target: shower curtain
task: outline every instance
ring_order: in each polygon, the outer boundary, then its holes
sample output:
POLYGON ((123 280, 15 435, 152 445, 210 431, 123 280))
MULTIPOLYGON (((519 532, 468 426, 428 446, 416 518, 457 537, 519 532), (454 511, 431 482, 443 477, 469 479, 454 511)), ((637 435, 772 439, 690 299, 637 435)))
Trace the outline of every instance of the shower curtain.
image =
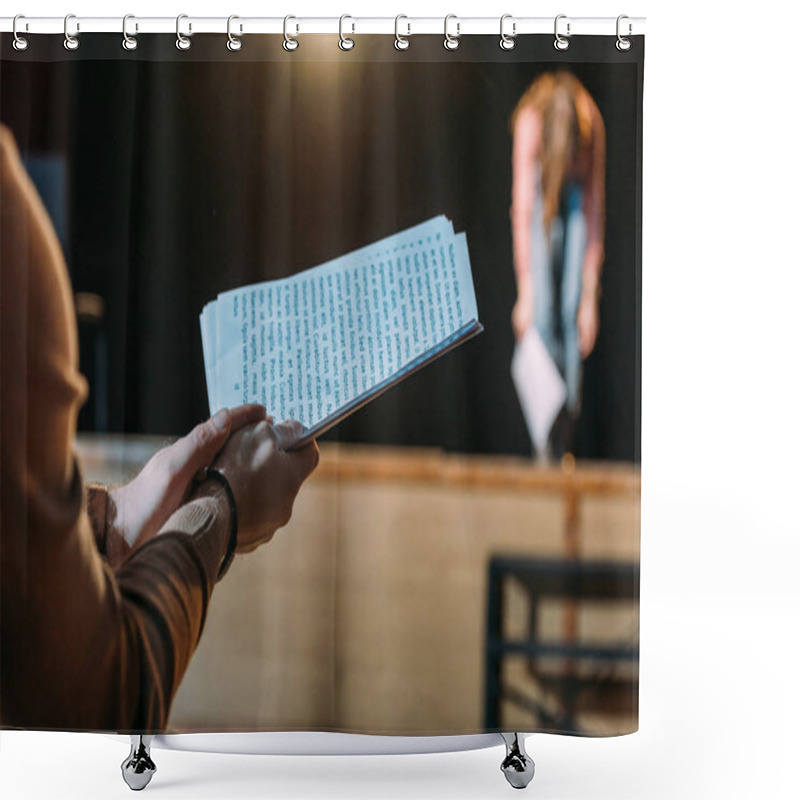
MULTIPOLYGON (((191 47, 177 47, 175 34, 144 34, 128 49, 119 33, 74 34, 80 46, 70 50, 61 36, 31 36, 24 50, 5 32, 0 43, 0 120, 3 126, 2 305, 2 557, 0 619, 0 726, 67 730, 260 731, 313 730, 410 735, 459 734, 514 730, 596 735, 628 734, 638 727, 638 638, 641 332, 641 192, 643 36, 621 50, 613 36, 573 36, 562 50, 550 35, 518 36, 508 50, 492 35, 461 36, 454 50, 442 46, 442 35, 412 35, 405 50, 389 35, 354 35, 348 50, 336 34, 300 35, 293 51, 276 35, 231 36, 185 32, 191 47), (210 399, 199 317, 206 305, 228 290, 295 275, 443 215, 465 235, 481 333, 402 381, 319 437, 319 463, 298 491, 289 523, 253 552, 235 555, 223 578, 208 577, 187 529, 112 554, 111 532, 91 527, 104 484, 120 490, 162 449, 209 417, 210 399), (39 379, 56 349, 85 376, 73 386, 39 379), (59 441, 38 436, 35 418, 60 407, 59 441), (61 446, 64 452, 57 479, 35 473, 61 446), (102 590, 85 603, 74 581, 98 580, 102 590), (181 562, 158 546, 171 538, 187 550, 181 562), (140 584, 119 572, 138 559, 140 584), (54 631, 63 624, 82 633, 69 641, 54 631), (97 645, 93 626, 117 638, 97 645), (100 698, 95 686, 115 687, 100 698)), ((190 501, 200 475, 192 475, 169 512, 190 501)))

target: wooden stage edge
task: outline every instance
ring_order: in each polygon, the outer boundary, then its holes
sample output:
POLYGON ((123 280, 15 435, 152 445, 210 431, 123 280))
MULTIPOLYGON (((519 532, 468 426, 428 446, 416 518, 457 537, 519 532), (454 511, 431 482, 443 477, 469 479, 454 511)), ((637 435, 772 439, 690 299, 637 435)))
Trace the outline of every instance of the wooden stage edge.
MULTIPOLYGON (((311 480, 318 481, 407 482, 451 486, 465 486, 489 489, 545 491, 608 494, 639 493, 641 488, 640 466, 632 463, 564 460, 561 464, 543 465, 518 456, 460 454, 429 448, 394 447, 323 442, 320 446, 320 462, 311 480)), ((170 442, 161 437, 79 434, 77 444, 78 456, 89 474, 110 465, 133 474, 159 449, 170 442)))

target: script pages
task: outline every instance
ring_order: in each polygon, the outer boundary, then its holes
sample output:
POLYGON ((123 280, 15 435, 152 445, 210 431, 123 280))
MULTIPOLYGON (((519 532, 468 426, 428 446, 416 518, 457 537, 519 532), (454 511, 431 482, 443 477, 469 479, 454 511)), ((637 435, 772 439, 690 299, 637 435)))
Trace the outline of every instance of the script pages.
POLYGON ((200 320, 210 410, 212 414, 221 408, 254 402, 263 404, 276 420, 293 419, 301 422, 306 432, 297 446, 320 434, 413 372, 482 331, 478 316, 465 233, 454 234, 452 223, 443 215, 291 277, 245 286, 223 293, 203 308, 200 320))

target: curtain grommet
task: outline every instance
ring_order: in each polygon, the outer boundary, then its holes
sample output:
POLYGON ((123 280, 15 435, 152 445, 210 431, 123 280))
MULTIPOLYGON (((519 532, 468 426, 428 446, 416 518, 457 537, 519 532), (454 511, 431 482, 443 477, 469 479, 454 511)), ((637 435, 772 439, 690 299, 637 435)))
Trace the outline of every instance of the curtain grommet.
POLYGON ((567 15, 560 14, 555 17, 554 24, 554 48, 560 51, 566 51, 570 45, 569 37, 571 36, 571 25, 569 21, 567 21, 566 28, 566 36, 559 33, 559 21, 562 19, 567 19, 567 15))
POLYGON ((505 51, 509 51, 515 48, 516 42, 516 22, 512 21, 512 32, 510 35, 505 33, 504 25, 506 19, 513 19, 513 14, 504 14, 500 19, 500 36, 499 47, 505 51))
POLYGON ((443 45, 447 50, 452 51, 458 49, 460 42, 459 38, 460 34, 460 22, 458 19, 456 14, 449 14, 445 16, 444 25, 444 38, 443 45), (450 19, 456 19, 456 34, 454 35, 450 34, 448 30, 448 24, 450 19))
MULTIPOLYGON (((628 38, 621 35, 621 24, 622 20, 630 19, 627 15, 621 15, 617 17, 616 26, 616 32, 617 40, 615 44, 616 48, 621 52, 625 52, 629 51, 632 45, 631 40, 628 38)), ((632 26, 630 22, 628 24, 628 36, 632 35, 632 26)))
MULTIPOLYGON (((28 39, 18 34, 18 20, 27 18, 23 15, 19 14, 14 16, 12 26, 13 40, 12 44, 14 49, 20 52, 27 50, 29 43, 28 39)), ((27 22, 26 24, 26 31, 27 29, 27 22)))
POLYGON ((406 51, 410 46, 410 41, 409 37, 411 36, 410 23, 407 23, 407 32, 405 36, 401 36, 399 32, 399 21, 402 19, 408 19, 407 15, 401 14, 396 16, 395 21, 395 38, 394 47, 399 51, 406 51))
MULTIPOLYGON (((80 45, 79 39, 69 33, 69 19, 76 19, 76 14, 67 14, 64 19, 64 40, 63 45, 66 50, 70 51, 74 51, 78 49, 80 45)), ((79 23, 76 23, 76 33, 80 31, 80 27, 79 23)))
MULTIPOLYGON (((187 14, 179 14, 176 19, 176 46, 178 50, 185 51, 191 48, 192 43, 190 38, 181 33, 180 26, 182 18, 183 19, 189 18, 187 14)), ((190 36, 192 31, 191 21, 189 24, 189 30, 190 36)))
MULTIPOLYGON (((233 20, 239 19, 238 15, 232 15, 228 17, 227 26, 227 34, 228 40, 226 44, 228 50, 232 52, 238 52, 243 47, 242 39, 232 34, 231 25, 233 20)), ((240 24, 240 34, 242 30, 242 26, 240 24)))
MULTIPOLYGON (((284 17, 283 32, 284 40, 282 44, 283 48, 288 52, 293 52, 297 50, 299 46, 299 42, 297 36, 291 36, 288 32, 288 24, 289 20, 293 20, 297 18, 293 15, 288 15, 284 17)), ((296 31, 299 32, 299 26, 296 24, 296 31)))
MULTIPOLYGON (((133 36, 129 35, 127 31, 127 24, 129 19, 135 19, 134 15, 130 14, 126 14, 123 18, 122 25, 122 46, 125 50, 130 51, 137 49, 138 45, 138 41, 135 35, 133 36)), ((138 23, 135 23, 134 30, 138 32, 138 23)))
MULTIPOLYGON (((348 14, 344 14, 340 17, 339 24, 339 40, 338 45, 341 50, 346 52, 352 50, 355 45, 354 39, 344 36, 343 29, 344 19, 352 19, 352 16, 348 14)), ((351 33, 355 31, 355 25, 353 22, 351 33)))

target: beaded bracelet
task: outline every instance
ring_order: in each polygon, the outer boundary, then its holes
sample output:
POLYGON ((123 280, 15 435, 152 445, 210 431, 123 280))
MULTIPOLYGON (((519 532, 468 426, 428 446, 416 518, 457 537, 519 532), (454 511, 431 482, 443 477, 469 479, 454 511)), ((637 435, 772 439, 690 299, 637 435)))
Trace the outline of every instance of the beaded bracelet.
POLYGON ((205 468, 205 479, 215 479, 221 484, 227 496, 229 502, 231 530, 226 552, 220 567, 217 578, 217 583, 226 573, 232 560, 237 547, 238 531, 238 522, 235 498, 231 487, 226 477, 219 470, 209 467, 205 468))

